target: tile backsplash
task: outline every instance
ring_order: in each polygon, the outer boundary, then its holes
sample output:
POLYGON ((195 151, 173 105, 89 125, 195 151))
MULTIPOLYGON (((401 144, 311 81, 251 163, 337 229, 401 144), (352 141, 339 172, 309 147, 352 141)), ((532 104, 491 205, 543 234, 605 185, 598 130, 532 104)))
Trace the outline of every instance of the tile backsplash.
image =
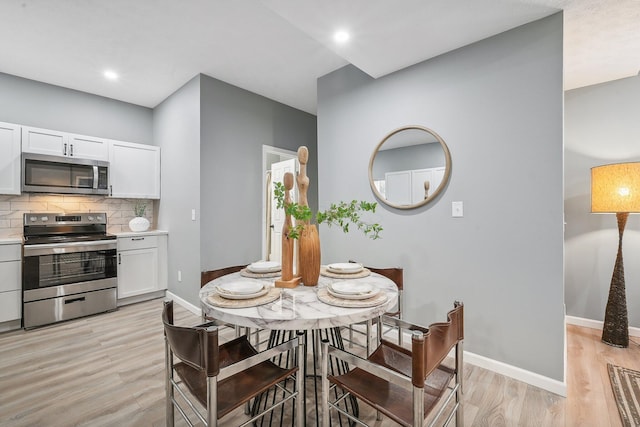
MULTIPOLYGON (((23 194, 14 196, 8 195, 0 195, 0 237, 14 237, 22 235, 23 223, 23 214, 36 212, 57 213, 92 212, 106 212, 108 220, 107 231, 111 233, 130 231, 128 224, 134 216, 134 206, 138 199, 118 199, 101 196, 34 194, 23 194)), ((139 200, 147 203, 145 215, 151 223, 151 229, 155 228, 154 200, 139 200)))

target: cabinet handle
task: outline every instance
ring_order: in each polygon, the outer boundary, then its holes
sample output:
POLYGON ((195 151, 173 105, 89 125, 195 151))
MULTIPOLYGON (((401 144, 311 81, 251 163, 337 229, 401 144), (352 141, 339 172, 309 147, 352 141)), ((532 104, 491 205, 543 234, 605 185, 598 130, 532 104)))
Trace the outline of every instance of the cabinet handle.
POLYGON ((112 196, 113 195, 112 186, 111 184, 109 187, 109 196, 112 196))
POLYGON ((67 143, 64 143, 63 146, 63 155, 66 156, 67 154, 67 143))
POLYGON ((70 144, 70 154, 68 155, 73 156, 73 144, 70 144))
POLYGON ((121 254, 118 254, 118 264, 121 265, 121 254))
POLYGON ((86 298, 84 297, 77 297, 79 298, 75 298, 69 299, 64 301, 65 304, 68 304, 76 302, 81 302, 86 300, 86 298))
POLYGON ((131 238, 132 241, 141 241, 145 239, 144 237, 140 237, 136 238, 131 238))

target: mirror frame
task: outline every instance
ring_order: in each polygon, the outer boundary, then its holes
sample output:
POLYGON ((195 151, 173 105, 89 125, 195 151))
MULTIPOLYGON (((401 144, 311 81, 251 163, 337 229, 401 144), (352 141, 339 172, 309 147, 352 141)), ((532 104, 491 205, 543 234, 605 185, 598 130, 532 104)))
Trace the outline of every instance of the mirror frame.
POLYGON ((426 127, 418 125, 409 125, 395 129, 388 134, 378 143, 371 156, 368 170, 370 186, 374 194, 379 201, 393 208, 406 210, 413 209, 426 205, 432 201, 443 191, 449 180, 451 172, 451 156, 448 147, 442 138, 434 131, 426 127), (445 162, 445 172, 442 180, 439 186, 425 199, 417 203, 409 205, 401 205, 390 202, 384 198, 375 186, 373 176, 373 166, 375 158, 383 144, 393 136, 402 131, 411 129, 424 131, 429 133, 434 136, 439 143, 444 152, 445 162))

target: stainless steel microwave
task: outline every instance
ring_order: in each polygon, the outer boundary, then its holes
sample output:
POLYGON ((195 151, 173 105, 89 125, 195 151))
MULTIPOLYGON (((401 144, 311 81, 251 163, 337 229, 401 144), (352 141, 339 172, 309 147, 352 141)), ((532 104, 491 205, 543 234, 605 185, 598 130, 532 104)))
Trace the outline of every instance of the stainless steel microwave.
POLYGON ((74 194, 109 195, 108 175, 109 162, 103 161, 29 153, 22 153, 22 175, 21 184, 22 192, 30 192, 74 194))

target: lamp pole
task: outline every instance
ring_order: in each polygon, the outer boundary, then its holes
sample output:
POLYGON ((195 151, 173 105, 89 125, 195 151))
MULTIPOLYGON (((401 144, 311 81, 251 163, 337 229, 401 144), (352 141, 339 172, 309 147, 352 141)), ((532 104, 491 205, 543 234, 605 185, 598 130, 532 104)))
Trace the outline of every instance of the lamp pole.
POLYGON ((607 302, 602 337, 602 341, 609 345, 617 347, 627 348, 629 344, 628 324, 628 320, 626 300, 622 246, 623 235, 629 213, 627 212, 618 212, 616 215, 618 226, 619 236, 618 249, 607 302))

